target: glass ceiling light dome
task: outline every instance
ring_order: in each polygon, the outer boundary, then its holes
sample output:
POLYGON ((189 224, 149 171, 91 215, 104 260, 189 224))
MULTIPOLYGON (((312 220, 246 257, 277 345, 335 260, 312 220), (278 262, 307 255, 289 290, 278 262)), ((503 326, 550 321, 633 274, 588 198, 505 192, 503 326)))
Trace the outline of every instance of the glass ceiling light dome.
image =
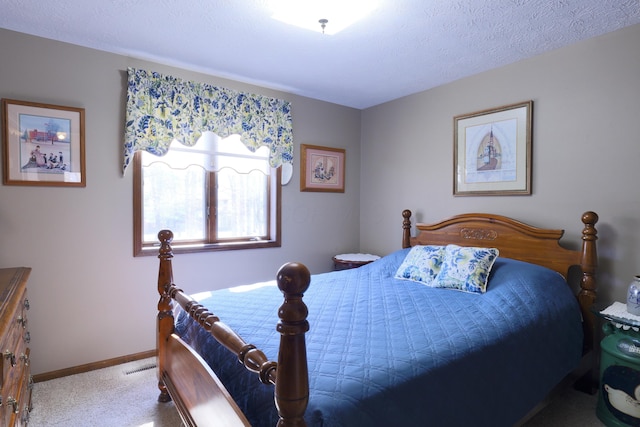
POLYGON ((270 7, 274 12, 272 17, 283 22, 316 32, 322 32, 329 35, 333 35, 339 32, 365 17, 378 7, 379 2, 374 0, 315 0, 311 1, 289 0, 270 0, 270 7), (319 22, 324 20, 324 26, 319 22))

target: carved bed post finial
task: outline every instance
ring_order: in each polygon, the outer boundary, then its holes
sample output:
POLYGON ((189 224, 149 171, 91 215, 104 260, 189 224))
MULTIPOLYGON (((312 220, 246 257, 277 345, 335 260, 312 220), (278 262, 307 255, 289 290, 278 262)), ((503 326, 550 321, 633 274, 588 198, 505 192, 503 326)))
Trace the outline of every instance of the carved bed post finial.
POLYGON ((277 427, 299 427, 306 426, 303 416, 308 404, 309 395, 308 372, 305 334, 310 328, 307 320, 308 310, 302 299, 304 292, 308 289, 310 281, 310 271, 301 263, 287 263, 280 268, 277 274, 277 285, 284 295, 284 302, 278 312, 280 319, 276 329, 281 335, 278 357, 277 376, 275 387, 275 402, 280 417, 277 427))
POLYGON ((402 249, 411 247, 410 240, 411 221, 410 218, 413 213, 409 210, 405 210, 402 212, 403 220, 403 224, 402 226, 403 230, 402 245, 402 249))
MULTIPOLYGON (((588 308, 595 303, 597 293, 597 288, 595 275, 597 264, 597 252, 596 248, 597 232, 595 225, 598 221, 598 216, 595 212, 590 211, 583 213, 582 221, 585 225, 582 232, 582 273, 578 297, 581 307, 588 308)), ((595 340, 595 318, 589 309, 582 313, 585 318, 585 326, 588 327, 588 333, 584 336, 591 337, 595 340)), ((595 341, 584 343, 589 351, 595 347, 595 341)))
MULTIPOLYGON (((158 292, 160 297, 158 304, 157 325, 158 373, 164 372, 166 344, 169 337, 174 332, 173 302, 168 293, 169 286, 173 283, 172 262, 173 254, 170 244, 173 238, 173 233, 169 230, 161 230, 158 234, 158 238, 161 244, 158 257, 160 259, 158 279, 158 292)), ((160 394, 158 398, 159 402, 167 402, 171 400, 165 384, 159 376, 158 378, 158 387, 160 390, 160 394)))

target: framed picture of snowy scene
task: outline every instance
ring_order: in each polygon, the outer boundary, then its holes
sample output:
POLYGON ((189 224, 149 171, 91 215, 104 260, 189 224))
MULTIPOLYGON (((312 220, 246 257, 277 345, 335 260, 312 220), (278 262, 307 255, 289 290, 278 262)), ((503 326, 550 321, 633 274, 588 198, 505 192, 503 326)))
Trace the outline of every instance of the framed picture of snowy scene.
POLYGON ((345 189, 345 150, 343 149, 301 144, 301 181, 300 186, 301 191, 316 192, 339 192, 344 193, 345 189))
POLYGON ((520 103, 454 117, 454 196, 483 195, 531 195, 532 113, 533 101, 527 101, 520 103))
POLYGON ((3 154, 4 162, 3 184, 8 185, 57 186, 86 187, 85 162, 85 148, 84 109, 6 99, 2 99, 3 154))

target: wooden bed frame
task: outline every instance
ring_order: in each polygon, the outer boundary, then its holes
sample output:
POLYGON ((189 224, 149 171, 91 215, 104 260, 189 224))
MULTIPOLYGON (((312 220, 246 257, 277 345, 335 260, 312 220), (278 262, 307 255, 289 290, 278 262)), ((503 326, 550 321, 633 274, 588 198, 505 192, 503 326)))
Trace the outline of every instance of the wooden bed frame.
MULTIPOLYGON (((281 336, 277 362, 268 360, 262 351, 247 343, 216 316, 173 284, 171 241, 174 235, 167 229, 157 234, 161 243, 159 254, 157 336, 159 401, 165 402, 173 400, 186 426, 220 426, 249 425, 247 420, 211 369, 201 357, 174 333, 174 304, 178 304, 219 342, 236 355, 239 361, 249 370, 256 373, 262 383, 275 385, 275 404, 280 417, 278 427, 306 426, 303 416, 308 403, 309 393, 305 334, 309 327, 307 320, 307 308, 302 298, 310 283, 310 272, 301 263, 287 263, 277 272, 277 283, 284 296, 278 315, 280 319, 276 327, 281 336)), ((498 247, 502 256, 541 265, 556 271, 569 279, 571 267, 580 266, 579 290, 577 297, 582 312, 584 333, 583 363, 571 377, 571 382, 582 377, 586 391, 593 392, 597 383, 597 370, 595 364, 596 327, 594 314, 589 310, 596 300, 597 232, 595 226, 599 218, 593 211, 582 214, 583 229, 581 250, 572 250, 562 247, 559 242, 564 234, 563 230, 537 228, 503 216, 486 214, 461 214, 431 225, 417 224, 417 236, 411 237, 411 211, 404 210, 402 248, 423 244, 498 247)))

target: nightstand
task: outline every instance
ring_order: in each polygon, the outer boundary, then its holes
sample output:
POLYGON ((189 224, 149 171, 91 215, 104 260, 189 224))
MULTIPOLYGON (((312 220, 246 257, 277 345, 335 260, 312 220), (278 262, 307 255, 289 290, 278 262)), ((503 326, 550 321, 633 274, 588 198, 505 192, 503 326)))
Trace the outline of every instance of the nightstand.
POLYGON ((615 302, 602 310, 594 309, 595 314, 607 321, 603 326, 604 337, 601 342, 600 377, 599 394, 596 413, 599 419, 607 426, 640 426, 640 316, 634 316, 626 311, 626 303, 615 302))
POLYGON ((334 263, 334 270, 345 270, 359 267, 365 265, 374 261, 380 258, 379 256, 370 254, 356 253, 349 253, 343 254, 336 255, 332 258, 334 263))

